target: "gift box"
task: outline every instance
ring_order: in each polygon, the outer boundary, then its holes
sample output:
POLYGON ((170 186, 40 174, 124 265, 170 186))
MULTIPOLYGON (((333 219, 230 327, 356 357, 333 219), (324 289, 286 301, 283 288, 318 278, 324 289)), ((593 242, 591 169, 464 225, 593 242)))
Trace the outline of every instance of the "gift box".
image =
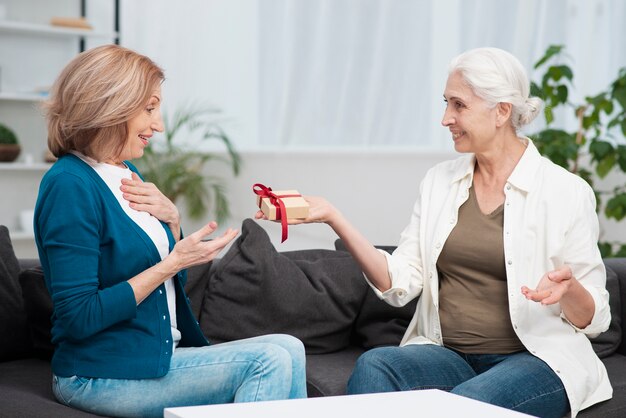
POLYGON ((297 190, 290 190, 274 191, 269 187, 259 183, 253 185, 253 191, 257 196, 256 204, 269 220, 280 220, 282 232, 282 243, 288 238, 288 219, 302 219, 308 217, 309 210, 309 206, 305 199, 299 194, 297 190))
POLYGON ((280 212, 280 206, 277 200, 279 198, 284 203, 286 219, 302 219, 308 217, 309 209, 309 205, 297 190, 282 190, 280 191, 270 191, 276 197, 264 197, 261 195, 257 195, 257 205, 269 220, 276 220, 281 219, 280 212), (272 202, 274 199, 275 203, 272 202))

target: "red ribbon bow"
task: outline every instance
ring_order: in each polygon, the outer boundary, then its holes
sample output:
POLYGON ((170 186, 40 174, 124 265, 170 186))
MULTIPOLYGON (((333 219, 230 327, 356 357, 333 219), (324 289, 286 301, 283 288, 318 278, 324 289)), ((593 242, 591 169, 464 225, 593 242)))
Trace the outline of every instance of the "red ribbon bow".
POLYGON ((259 209, 263 198, 269 198, 271 204, 275 206, 277 210, 276 215, 276 220, 281 220, 282 232, 282 238, 281 243, 285 241, 288 237, 288 227, 286 209, 282 198, 291 197, 301 197, 301 194, 296 194, 278 195, 273 192, 271 187, 267 187, 262 184, 258 183, 253 185, 253 192, 259 196, 260 196, 259 203, 259 209))

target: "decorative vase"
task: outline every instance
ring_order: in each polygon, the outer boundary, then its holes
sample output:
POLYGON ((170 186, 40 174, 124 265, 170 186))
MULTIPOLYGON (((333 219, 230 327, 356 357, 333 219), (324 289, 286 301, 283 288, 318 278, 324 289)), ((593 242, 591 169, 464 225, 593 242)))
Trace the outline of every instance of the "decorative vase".
POLYGON ((0 144, 0 162, 11 162, 15 161, 21 152, 21 148, 19 144, 0 144))

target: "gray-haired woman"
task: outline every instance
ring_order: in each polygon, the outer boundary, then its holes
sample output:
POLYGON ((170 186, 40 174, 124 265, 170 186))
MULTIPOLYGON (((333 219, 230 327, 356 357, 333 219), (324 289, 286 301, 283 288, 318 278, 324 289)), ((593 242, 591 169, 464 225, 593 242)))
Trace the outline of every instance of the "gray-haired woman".
POLYGON ((597 246, 598 228, 594 194, 587 182, 540 156, 532 141, 518 134, 518 129, 532 121, 541 110, 542 100, 529 97, 529 80, 520 62, 508 52, 493 48, 479 48, 463 53, 452 61, 444 94, 446 109, 441 123, 449 129, 456 151, 468 154, 433 167, 424 178, 411 219, 393 256, 377 250, 327 201, 317 197, 306 197, 311 206, 310 217, 301 222, 325 222, 331 226, 360 264, 369 283, 380 298, 398 307, 419 296, 416 312, 399 347, 371 349, 359 359, 348 385, 349 393, 378 392, 436 388, 533 415, 549 417, 575 416, 580 410, 613 396, 605 368, 592 349, 588 337, 606 330, 610 322, 605 269, 597 246))

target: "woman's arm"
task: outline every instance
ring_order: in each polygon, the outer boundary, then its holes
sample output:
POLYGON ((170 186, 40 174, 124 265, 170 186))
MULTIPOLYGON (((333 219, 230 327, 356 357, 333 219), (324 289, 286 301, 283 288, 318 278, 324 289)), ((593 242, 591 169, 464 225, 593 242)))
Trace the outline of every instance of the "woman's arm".
POLYGON ((560 303, 561 309, 566 318, 576 327, 582 329, 588 326, 592 321, 595 311, 595 303, 591 295, 573 275, 569 266, 565 265, 553 271, 546 273, 540 281, 536 289, 530 289, 523 285, 522 292, 527 299, 547 305, 556 303, 560 303))
MULTIPOLYGON (((384 256, 329 202, 325 199, 320 197, 304 196, 304 198, 309 204, 309 216, 305 219, 290 219, 288 224, 317 223, 325 223, 329 225, 343 242, 348 250, 360 266, 364 273, 373 285, 383 292, 387 290, 391 287, 391 281, 389 276, 387 262, 384 256)), ((263 213, 259 210, 255 216, 258 220, 264 218, 263 213)))
POLYGON ((562 314, 571 324, 589 334, 596 334, 607 329, 610 322, 610 310, 608 304, 608 293, 606 289, 606 274, 597 243, 599 235, 599 227, 597 215, 595 211, 596 204, 594 192, 584 181, 578 179, 569 190, 572 201, 572 211, 567 214, 561 214, 557 216, 571 216, 569 226, 563 237, 563 245, 561 259, 562 265, 544 275, 540 280, 536 289, 522 288, 522 292, 527 299, 547 305, 559 303, 562 314))
POLYGON ((129 283, 133 290, 137 304, 139 304, 159 286, 164 282, 182 270, 195 265, 206 263, 214 259, 217 255, 228 243, 234 239, 238 232, 230 228, 219 237, 208 241, 202 240, 207 236, 214 232, 217 227, 216 222, 210 222, 202 228, 178 242, 170 254, 159 263, 128 280, 129 283))

